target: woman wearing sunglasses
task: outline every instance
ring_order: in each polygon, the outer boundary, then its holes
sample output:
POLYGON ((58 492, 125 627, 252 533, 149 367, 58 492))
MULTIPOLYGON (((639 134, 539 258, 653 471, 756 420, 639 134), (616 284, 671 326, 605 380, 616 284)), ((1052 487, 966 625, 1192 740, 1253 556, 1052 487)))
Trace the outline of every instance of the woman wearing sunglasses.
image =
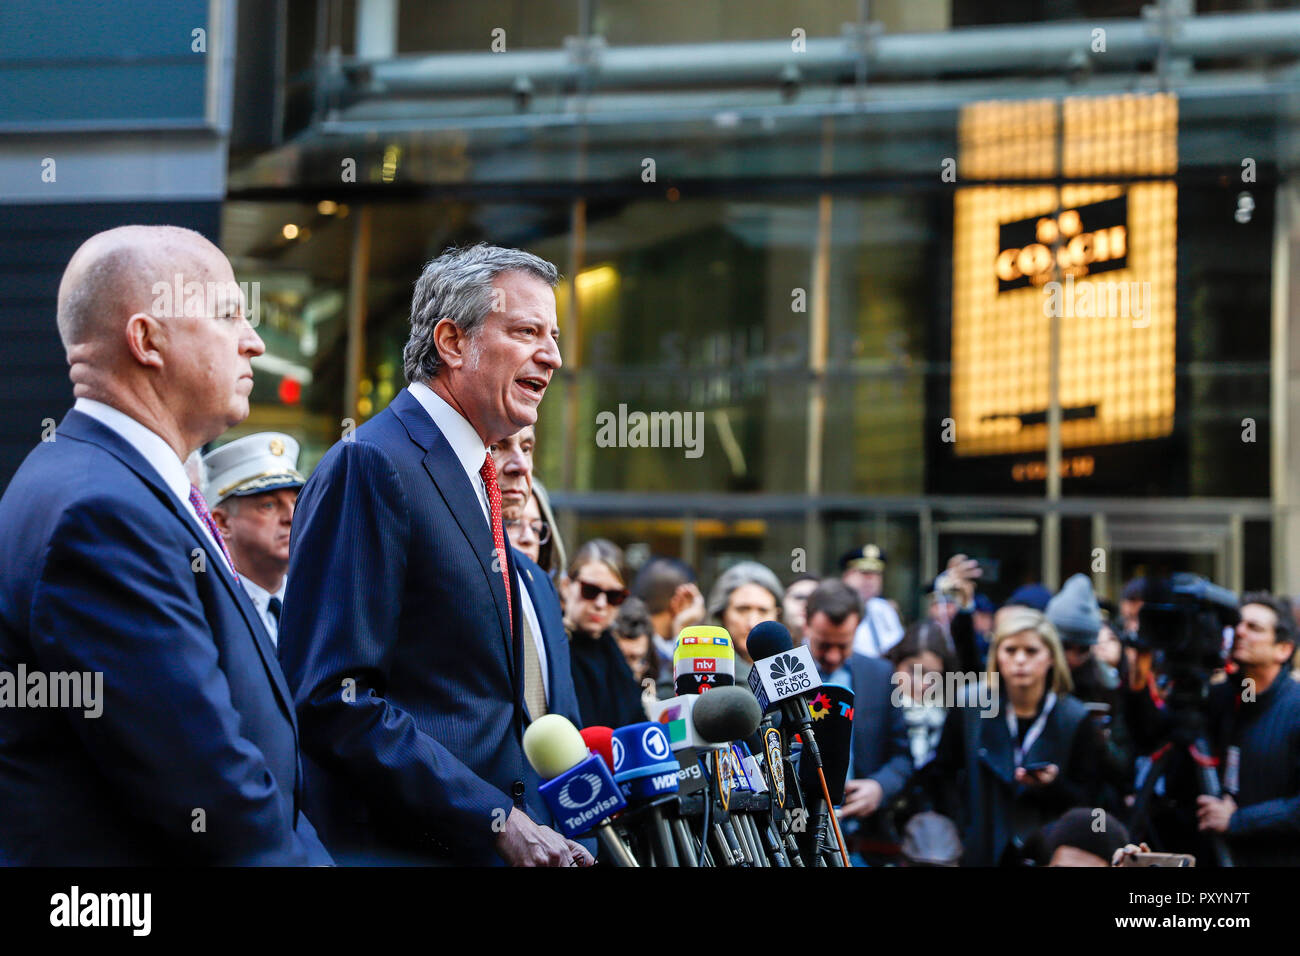
POLYGON ((565 604, 565 625, 569 638, 573 680, 584 725, 617 727, 646 720, 641 701, 641 690, 626 662, 612 631, 612 625, 619 608, 627 598, 623 552, 606 539, 594 539, 580 546, 571 561, 564 584, 565 604))

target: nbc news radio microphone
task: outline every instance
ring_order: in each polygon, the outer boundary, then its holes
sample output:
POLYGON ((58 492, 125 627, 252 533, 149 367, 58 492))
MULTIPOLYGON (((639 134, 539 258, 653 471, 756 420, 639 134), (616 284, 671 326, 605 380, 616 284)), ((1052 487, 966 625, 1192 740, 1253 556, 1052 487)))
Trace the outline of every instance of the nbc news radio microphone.
POLYGON ((630 808, 625 818, 629 829, 641 816, 649 820, 644 835, 653 851, 654 859, 660 866, 677 867, 679 862, 671 831, 662 811, 667 804, 675 805, 678 791, 678 763, 671 749, 667 735, 658 723, 647 721, 624 726, 613 731, 611 744, 614 778, 630 808))
POLYGON ((547 714, 533 721, 525 731, 522 742, 526 758, 544 782, 539 788, 539 793, 551 811, 558 831, 568 839, 593 830, 609 862, 619 866, 639 866, 608 822, 609 816, 626 807, 626 801, 602 758, 590 752, 582 736, 569 720, 558 714, 547 714))
POLYGON ((807 694, 821 687, 822 682, 808 646, 794 647, 788 629, 777 621, 760 622, 747 637, 747 648, 754 662, 749 679, 749 685, 764 712, 779 710, 791 729, 787 734, 787 745, 792 732, 797 731, 803 744, 801 767, 811 757, 813 778, 820 786, 819 791, 825 806, 813 801, 817 811, 815 818, 827 813, 840 849, 841 863, 848 865, 847 852, 834 814, 829 812, 832 803, 825 778, 823 760, 813 729, 807 694))

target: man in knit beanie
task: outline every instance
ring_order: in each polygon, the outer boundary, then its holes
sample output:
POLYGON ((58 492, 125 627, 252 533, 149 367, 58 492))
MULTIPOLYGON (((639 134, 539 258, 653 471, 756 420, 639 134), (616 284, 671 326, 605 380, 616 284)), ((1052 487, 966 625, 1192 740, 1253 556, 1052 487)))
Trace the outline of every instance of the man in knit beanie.
POLYGON ((1103 776, 1107 785, 1102 797, 1108 802, 1114 802, 1131 790, 1131 757, 1128 733, 1123 718, 1123 702, 1120 673, 1092 653, 1102 626, 1100 608, 1089 577, 1081 572, 1070 577, 1058 593, 1048 602, 1045 613, 1059 633, 1074 685, 1073 694, 1093 709, 1104 746, 1103 776))

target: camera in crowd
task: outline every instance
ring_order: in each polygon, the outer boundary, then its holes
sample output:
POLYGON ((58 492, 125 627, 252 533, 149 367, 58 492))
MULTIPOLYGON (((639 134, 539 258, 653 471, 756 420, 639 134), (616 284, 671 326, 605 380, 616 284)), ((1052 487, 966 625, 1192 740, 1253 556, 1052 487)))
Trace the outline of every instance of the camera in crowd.
POLYGON ((1203 577, 1189 573, 1175 573, 1166 580, 1148 582, 1145 601, 1140 609, 1137 635, 1128 636, 1128 642, 1139 651, 1153 651, 1153 667, 1161 677, 1173 684, 1174 689, 1192 693, 1199 697, 1210 675, 1226 663, 1225 632, 1239 621, 1238 598, 1234 592, 1214 584, 1203 577))

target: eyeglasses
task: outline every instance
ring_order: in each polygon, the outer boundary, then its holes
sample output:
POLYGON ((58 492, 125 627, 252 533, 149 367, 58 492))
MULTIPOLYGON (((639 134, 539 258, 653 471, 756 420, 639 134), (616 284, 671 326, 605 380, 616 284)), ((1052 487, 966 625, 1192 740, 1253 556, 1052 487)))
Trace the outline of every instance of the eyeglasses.
POLYGON ((629 592, 625 589, 604 590, 597 585, 586 581, 579 580, 581 597, 588 601, 595 601, 600 594, 604 594, 609 606, 619 606, 628 598, 629 592))
MULTIPOLYGON (((550 530, 549 525, 539 520, 530 524, 531 529, 538 540, 539 546, 544 545, 550 540, 550 530)), ((504 526, 507 531, 518 529, 523 523, 522 519, 514 518, 516 519, 504 519, 504 526)))

